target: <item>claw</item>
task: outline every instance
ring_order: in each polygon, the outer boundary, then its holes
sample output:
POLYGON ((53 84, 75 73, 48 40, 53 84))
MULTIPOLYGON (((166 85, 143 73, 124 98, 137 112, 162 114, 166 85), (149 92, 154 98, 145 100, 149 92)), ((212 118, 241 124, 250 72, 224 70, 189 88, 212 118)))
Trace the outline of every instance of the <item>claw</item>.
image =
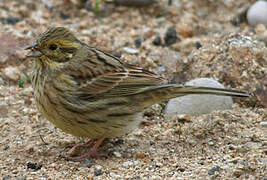
POLYGON ((94 139, 90 140, 84 144, 79 144, 74 146, 70 151, 71 151, 71 155, 65 158, 68 160, 72 161, 81 162, 87 159, 92 158, 106 157, 107 157, 107 154, 103 153, 98 153, 97 150, 98 148, 101 144, 105 138, 103 136, 102 138, 95 140, 94 139), (75 154, 77 154, 77 148, 84 147, 88 147, 90 146, 95 142, 94 146, 86 153, 82 155, 74 157, 70 157, 73 156, 75 154))

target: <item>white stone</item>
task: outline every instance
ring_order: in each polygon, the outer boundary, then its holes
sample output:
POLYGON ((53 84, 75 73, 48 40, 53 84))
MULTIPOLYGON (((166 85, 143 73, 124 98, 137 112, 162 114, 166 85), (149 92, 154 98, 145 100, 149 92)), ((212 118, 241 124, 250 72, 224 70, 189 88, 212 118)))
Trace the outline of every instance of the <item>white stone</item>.
POLYGON ((25 108, 22 110, 24 114, 28 114, 29 110, 28 108, 25 108))
POLYGON ((127 47, 124 47, 123 50, 128 53, 133 54, 137 54, 140 52, 136 49, 127 47))
POLYGON ((258 24, 265 24, 263 25, 267 26, 267 1, 262 0, 258 0, 260 1, 257 1, 251 6, 247 12, 247 18, 249 25, 254 26, 256 26, 258 24))
POLYGON ((121 179, 121 176, 112 172, 110 172, 110 176, 117 179, 121 179))
POLYGON ((128 167, 133 166, 134 163, 131 161, 127 161, 122 164, 124 167, 128 167))
POLYGON ((136 167, 139 163, 139 161, 134 161, 133 163, 136 167))
POLYGON ((263 121, 259 123, 261 126, 267 127, 267 121, 263 121))
POLYGON ((164 165, 160 162, 156 162, 155 166, 156 165, 158 167, 162 167, 164 165))
POLYGON ((31 94, 33 91, 32 87, 30 85, 29 87, 23 88, 23 93, 27 95, 31 95, 31 94))
POLYGON ((17 67, 13 67, 10 66, 6 67, 4 70, 3 68, 3 72, 4 76, 11 80, 17 81, 18 79, 19 81, 20 76, 20 72, 18 68, 17 67))
POLYGON ((95 170, 102 170, 103 167, 100 165, 95 165, 94 169, 95 167, 95 170))
MULTIPOLYGON (((213 112, 211 111, 229 109, 233 106, 233 101, 231 97, 214 95, 186 95, 188 96, 184 96, 172 99, 167 103, 165 110, 165 115, 167 118, 171 118, 175 115, 182 114, 187 114, 195 116, 203 114, 207 114, 213 112)), ((208 78, 197 78, 199 79, 192 80, 186 83, 185 85, 203 86, 207 87, 211 87, 224 88, 224 86, 215 80, 208 78)))
POLYGON ((118 158, 121 158, 122 157, 121 153, 115 151, 114 153, 113 151, 114 156, 118 158))

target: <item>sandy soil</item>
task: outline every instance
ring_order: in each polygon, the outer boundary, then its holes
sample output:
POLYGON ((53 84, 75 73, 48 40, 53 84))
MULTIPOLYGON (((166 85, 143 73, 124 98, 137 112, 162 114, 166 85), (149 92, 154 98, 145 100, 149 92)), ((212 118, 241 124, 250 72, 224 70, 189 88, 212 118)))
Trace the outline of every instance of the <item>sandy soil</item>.
POLYGON ((266 101, 267 52, 266 47, 267 29, 260 25, 255 28, 249 27, 244 19, 244 12, 254 0, 220 1, 205 0, 199 1, 173 0, 173 4, 169 6, 167 0, 163 0, 146 7, 127 7, 110 4, 101 3, 98 9, 92 7, 96 1, 82 3, 78 0, 65 0, 64 2, 52 0, 42 0, 8 1, 0 1, 0 133, 0 176, 3 180, 14 179, 18 180, 27 179, 266 179, 267 150, 266 101), (32 43, 37 35, 44 31, 49 26, 64 26, 70 28, 80 39, 89 44, 103 49, 121 57, 126 61, 158 73, 174 82, 181 83, 197 77, 213 77, 228 87, 241 89, 256 93, 254 97, 244 100, 236 100, 232 110, 219 111, 197 117, 189 117, 190 121, 183 121, 176 117, 169 119, 164 117, 161 106, 155 106, 147 111, 143 124, 134 132, 122 138, 106 140, 99 150, 109 153, 107 158, 90 159, 83 162, 72 162, 64 159, 73 144, 86 141, 64 133, 57 129, 40 114, 36 108, 32 93, 32 88, 26 77, 31 73, 32 61, 25 60, 26 53, 23 49, 32 43))

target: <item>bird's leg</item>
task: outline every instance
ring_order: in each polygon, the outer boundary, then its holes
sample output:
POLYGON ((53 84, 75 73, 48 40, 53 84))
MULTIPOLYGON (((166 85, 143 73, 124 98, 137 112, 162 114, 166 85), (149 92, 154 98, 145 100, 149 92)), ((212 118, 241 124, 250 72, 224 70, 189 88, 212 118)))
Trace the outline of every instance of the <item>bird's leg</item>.
POLYGON ((105 154, 98 153, 97 150, 98 148, 101 144, 105 138, 106 137, 101 137, 103 138, 100 138, 96 140, 90 140, 84 144, 77 145, 72 148, 79 147, 86 147, 91 146, 95 141, 95 143, 91 149, 86 153, 80 156, 72 157, 68 157, 65 159, 73 161, 78 161, 80 162, 85 160, 91 157, 94 158, 98 157, 105 156, 105 154))
POLYGON ((77 144, 72 147, 68 152, 68 153, 70 156, 74 156, 81 153, 81 148, 87 148, 91 146, 96 140, 95 139, 91 139, 86 142, 82 144, 77 144))
POLYGON ((92 147, 88 153, 90 157, 98 157, 105 156, 105 154, 103 153, 98 153, 97 150, 98 148, 102 143, 105 138, 106 137, 103 137, 97 140, 96 141, 95 145, 92 147))

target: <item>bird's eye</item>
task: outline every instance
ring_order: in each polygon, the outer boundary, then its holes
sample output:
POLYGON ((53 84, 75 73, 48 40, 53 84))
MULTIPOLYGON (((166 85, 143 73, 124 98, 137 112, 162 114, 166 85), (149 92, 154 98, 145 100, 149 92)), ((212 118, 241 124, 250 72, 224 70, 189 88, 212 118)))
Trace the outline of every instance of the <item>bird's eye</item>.
POLYGON ((49 47, 50 50, 56 50, 57 49, 57 45, 55 44, 51 44, 49 47))

